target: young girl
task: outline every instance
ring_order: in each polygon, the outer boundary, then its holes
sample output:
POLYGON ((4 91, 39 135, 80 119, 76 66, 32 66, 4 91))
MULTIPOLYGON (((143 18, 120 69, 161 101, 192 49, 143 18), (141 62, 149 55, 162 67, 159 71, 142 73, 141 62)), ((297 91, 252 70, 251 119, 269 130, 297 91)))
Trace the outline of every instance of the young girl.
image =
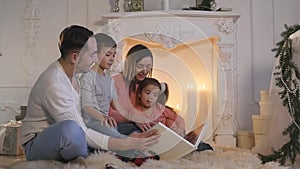
POLYGON ((159 83, 159 81, 153 78, 145 78, 140 84, 137 90, 136 95, 136 106, 135 106, 138 110, 142 112, 140 119, 144 118, 144 122, 148 123, 152 126, 159 122, 164 124, 182 136, 185 136, 185 124, 184 119, 175 112, 172 108, 164 105, 167 100, 168 96, 168 86, 164 83, 159 83))
MULTIPOLYGON (((164 124, 183 137, 187 137, 185 130, 185 123, 183 118, 179 115, 170 107, 165 105, 168 99, 169 94, 168 85, 165 83, 159 83, 159 81, 153 78, 147 78, 141 82, 136 92, 136 99, 137 103, 135 107, 142 112, 140 119, 144 118, 144 122, 148 122, 152 126, 159 122, 164 124)), ((196 151, 213 150, 213 148, 208 144, 204 142, 201 142, 198 147, 196 151)))

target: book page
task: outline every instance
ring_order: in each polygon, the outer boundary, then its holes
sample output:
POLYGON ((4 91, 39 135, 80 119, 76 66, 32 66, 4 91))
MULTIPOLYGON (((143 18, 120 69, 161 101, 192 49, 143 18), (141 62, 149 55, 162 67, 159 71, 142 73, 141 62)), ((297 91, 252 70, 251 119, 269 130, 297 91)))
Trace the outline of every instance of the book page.
POLYGON ((190 144, 186 144, 186 142, 182 141, 180 141, 176 146, 169 150, 159 155, 161 160, 175 160, 180 158, 194 151, 195 149, 196 151, 196 147, 195 146, 190 144))
POLYGON ((183 156, 196 149, 195 146, 182 137, 172 130, 161 123, 159 123, 155 125, 152 129, 157 129, 160 134, 161 134, 160 141, 156 144, 152 146, 148 149, 144 151, 144 155, 148 156, 159 155, 163 160, 163 158, 167 160, 172 159, 177 159, 183 156))

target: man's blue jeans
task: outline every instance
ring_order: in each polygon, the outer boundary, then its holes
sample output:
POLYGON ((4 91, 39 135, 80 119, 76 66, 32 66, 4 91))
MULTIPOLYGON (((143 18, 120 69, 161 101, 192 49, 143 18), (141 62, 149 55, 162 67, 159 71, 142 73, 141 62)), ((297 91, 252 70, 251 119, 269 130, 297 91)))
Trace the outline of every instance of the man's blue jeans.
POLYGON ((38 160, 55 160, 65 162, 72 160, 79 156, 86 157, 88 156, 88 152, 86 139, 85 134, 81 127, 74 121, 70 120, 66 120, 64 121, 58 122, 45 129, 41 133, 37 134, 35 138, 26 143, 25 148, 25 153, 27 161, 38 160))

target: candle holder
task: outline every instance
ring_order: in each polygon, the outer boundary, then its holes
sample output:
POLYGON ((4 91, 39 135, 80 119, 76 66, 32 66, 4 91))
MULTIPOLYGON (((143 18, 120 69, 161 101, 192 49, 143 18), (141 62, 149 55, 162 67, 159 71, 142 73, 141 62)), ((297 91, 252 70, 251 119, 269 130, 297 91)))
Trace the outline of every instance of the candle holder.
POLYGON ((217 5, 215 0, 196 0, 196 8, 199 10, 211 11, 215 11, 216 9, 216 7, 217 5))
POLYGON ((114 5, 112 11, 115 12, 119 12, 120 8, 119 7, 119 0, 114 0, 114 5))
POLYGON ((125 0, 124 5, 125 12, 132 12, 132 0, 125 0))
POLYGON ((132 11, 143 11, 144 9, 144 7, 143 0, 132 0, 132 11))

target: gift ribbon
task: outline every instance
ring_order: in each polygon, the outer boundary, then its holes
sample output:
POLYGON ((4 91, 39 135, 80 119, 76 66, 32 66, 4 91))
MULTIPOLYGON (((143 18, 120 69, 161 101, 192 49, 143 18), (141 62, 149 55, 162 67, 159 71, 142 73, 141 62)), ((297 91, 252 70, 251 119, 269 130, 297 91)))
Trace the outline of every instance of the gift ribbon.
POLYGON ((3 154, 3 151, 4 147, 3 146, 5 138, 6 128, 7 127, 0 127, 0 154, 3 154))

